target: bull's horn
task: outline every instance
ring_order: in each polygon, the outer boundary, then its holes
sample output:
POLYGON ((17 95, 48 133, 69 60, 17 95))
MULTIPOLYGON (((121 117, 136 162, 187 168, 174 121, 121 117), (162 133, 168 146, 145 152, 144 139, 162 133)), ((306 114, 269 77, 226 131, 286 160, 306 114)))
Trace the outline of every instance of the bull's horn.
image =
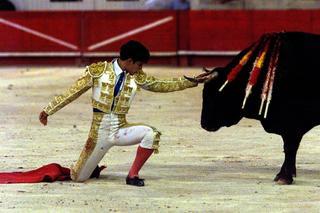
POLYGON ((212 72, 214 70, 209 70, 209 69, 205 67, 201 68, 204 70, 202 71, 209 73, 207 72, 212 72))
POLYGON ((191 82, 198 83, 197 80, 195 80, 194 76, 193 78, 191 77, 185 76, 184 74, 184 78, 190 81, 191 82))

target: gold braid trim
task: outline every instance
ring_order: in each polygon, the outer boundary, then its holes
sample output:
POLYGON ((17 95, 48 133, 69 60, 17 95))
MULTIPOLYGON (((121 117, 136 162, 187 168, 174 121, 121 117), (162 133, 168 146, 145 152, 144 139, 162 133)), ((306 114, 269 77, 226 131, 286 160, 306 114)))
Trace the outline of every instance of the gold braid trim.
POLYGON ((44 109, 44 110, 48 115, 52 115, 53 114, 68 104, 76 99, 90 88, 91 88, 92 84, 92 79, 88 71, 86 71, 84 75, 79 78, 67 91, 62 94, 55 97, 54 98, 44 109))
POLYGON ((138 85, 143 85, 146 81, 147 76, 146 73, 145 73, 141 70, 139 71, 135 74, 134 75, 135 80, 138 85))
POLYGON ((98 133, 102 119, 103 119, 104 113, 94 112, 93 114, 93 118, 92 123, 87 142, 86 143, 84 148, 83 149, 77 162, 76 165, 71 167, 71 179, 76 181, 81 170, 85 164, 95 148, 97 143, 98 137, 98 133))
POLYGON ((186 79, 182 77, 178 78, 167 79, 167 80, 158 79, 152 76, 146 76, 148 75, 141 70, 136 74, 134 75, 135 79, 135 81, 138 85, 144 89, 155 92, 163 92, 161 93, 183 90, 189 88, 194 87, 198 85, 197 83, 191 82, 186 79))
POLYGON ((109 113, 111 110, 111 104, 104 104, 106 103, 97 102, 96 100, 92 99, 92 107, 100 110, 106 113, 109 113))
POLYGON ((107 67, 108 63, 106 62, 97 62, 99 63, 94 63, 88 66, 87 65, 87 69, 92 78, 98 78, 102 76, 102 75, 105 71, 107 67))
POLYGON ((156 130, 154 130, 154 138, 152 148, 154 149, 154 153, 157 154, 159 153, 159 149, 160 145, 159 144, 160 140, 161 132, 160 132, 156 130))

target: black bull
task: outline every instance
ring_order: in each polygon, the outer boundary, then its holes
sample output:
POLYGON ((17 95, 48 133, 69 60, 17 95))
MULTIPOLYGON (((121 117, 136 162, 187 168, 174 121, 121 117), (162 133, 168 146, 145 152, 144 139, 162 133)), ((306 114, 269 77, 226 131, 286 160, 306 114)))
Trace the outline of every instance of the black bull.
POLYGON ((311 34, 299 32, 288 32, 284 33, 277 33, 271 34, 272 40, 270 47, 274 46, 276 37, 280 40, 278 63, 276 66, 272 98, 266 119, 258 113, 261 101, 260 97, 265 78, 272 53, 272 51, 268 51, 261 73, 256 84, 253 88, 251 93, 243 110, 242 105, 245 94, 245 90, 253 63, 257 55, 258 47, 253 56, 243 68, 233 82, 229 83, 220 93, 218 90, 225 81, 227 76, 230 71, 249 50, 248 48, 239 53, 227 66, 214 69, 218 73, 218 77, 204 85, 203 96, 203 105, 201 119, 201 124, 203 128, 209 131, 215 131, 224 126, 228 127, 236 124, 244 117, 255 119, 260 121, 265 131, 277 134, 282 137, 284 144, 285 159, 280 171, 274 179, 281 184, 291 184, 296 173, 296 156, 299 144, 304 134, 320 123, 320 35, 311 34))

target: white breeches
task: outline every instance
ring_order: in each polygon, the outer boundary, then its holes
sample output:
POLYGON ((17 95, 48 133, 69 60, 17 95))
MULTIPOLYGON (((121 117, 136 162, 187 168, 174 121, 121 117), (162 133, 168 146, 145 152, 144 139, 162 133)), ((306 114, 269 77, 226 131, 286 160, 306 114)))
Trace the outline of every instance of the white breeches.
POLYGON ((108 114, 94 112, 91 128, 87 142, 76 164, 71 171, 71 178, 75 181, 81 182, 87 180, 109 149, 113 146, 126 146, 140 144, 141 147, 149 149, 157 149, 160 137, 160 133, 155 129, 145 125, 133 125, 127 124, 124 115, 108 114))

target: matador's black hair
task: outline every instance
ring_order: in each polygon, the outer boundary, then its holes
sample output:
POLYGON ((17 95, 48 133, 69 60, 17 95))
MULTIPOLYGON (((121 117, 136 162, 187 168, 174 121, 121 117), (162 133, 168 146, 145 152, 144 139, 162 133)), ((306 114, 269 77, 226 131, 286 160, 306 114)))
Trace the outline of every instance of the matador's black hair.
POLYGON ((137 41, 131 40, 121 46, 120 51, 120 58, 121 60, 125 60, 131 58, 134 62, 139 61, 144 62, 142 63, 147 63, 150 57, 150 55, 149 51, 144 45, 137 41))

